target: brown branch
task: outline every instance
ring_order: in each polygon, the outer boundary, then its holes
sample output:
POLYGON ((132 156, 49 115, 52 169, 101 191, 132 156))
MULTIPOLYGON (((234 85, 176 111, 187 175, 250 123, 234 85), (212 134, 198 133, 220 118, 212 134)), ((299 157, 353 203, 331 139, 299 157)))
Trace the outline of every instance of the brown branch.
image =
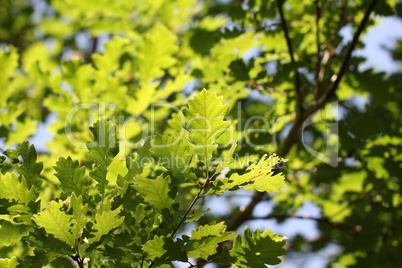
MULTIPOLYGON (((294 54, 291 41, 288 30, 287 23, 285 19, 283 9, 283 5, 284 1, 280 0, 276 0, 277 5, 281 20, 281 25, 284 32, 285 37, 289 53, 291 60, 292 63, 295 63, 294 54)), ((294 85, 295 83, 296 103, 296 111, 299 116, 303 111, 303 101, 301 91, 301 84, 300 75, 296 67, 295 70, 295 78, 294 85)))
POLYGON ((319 223, 325 224, 336 229, 342 230, 345 231, 350 231, 354 234, 356 234, 361 230, 361 226, 354 226, 343 223, 334 222, 330 221, 330 219, 326 217, 319 218, 315 217, 294 215, 284 214, 274 215, 276 214, 268 214, 267 216, 263 217, 251 217, 250 220, 267 219, 285 220, 288 219, 300 219, 311 220, 315 221, 319 223))
POLYGON ((350 60, 353 52, 359 40, 360 36, 364 29, 369 19, 370 15, 378 1, 379 0, 372 0, 365 12, 364 16, 358 27, 348 48, 340 69, 334 80, 328 87, 326 91, 321 95, 316 104, 308 110, 307 110, 305 114, 306 118, 314 113, 324 106, 327 101, 333 96, 339 84, 349 65, 350 60))
POLYGON ((245 209, 236 215, 233 220, 228 223, 227 230, 229 231, 233 231, 237 229, 245 220, 245 218, 250 219, 252 218, 252 213, 254 209, 254 208, 263 198, 265 194, 266 193, 261 192, 255 192, 255 193, 252 198, 252 199, 245 209))
MULTIPOLYGON (((329 60, 332 56, 333 55, 330 50, 325 50, 324 54, 323 55, 321 66, 318 74, 318 78, 320 82, 320 84, 323 80, 325 75, 326 67, 327 64, 329 60)), ((318 95, 316 95, 316 98, 318 98, 318 95)))
POLYGON ((91 38, 92 43, 90 49, 85 53, 84 51, 84 59, 86 63, 92 63, 92 56, 96 51, 98 43, 98 41, 99 41, 97 36, 95 36, 91 38))
MULTIPOLYGON (((378 0, 372 0, 366 11, 363 19, 358 27, 346 54, 341 67, 334 82, 332 82, 324 93, 318 100, 317 103, 308 110, 297 116, 290 131, 278 152, 278 155, 284 157, 288 154, 292 146, 295 144, 299 137, 304 121, 313 114, 325 105, 338 87, 340 80, 343 76, 349 63, 352 53, 356 46, 360 36, 368 21, 370 15, 378 0)), ((255 206, 264 198, 264 194, 256 191, 251 201, 244 210, 237 214, 232 221, 228 225, 228 230, 231 231, 236 230, 241 224, 250 219, 255 206)), ((277 0, 278 4, 279 0, 277 0)))
MULTIPOLYGON (((255 207, 264 197, 265 193, 259 192, 255 192, 250 203, 246 206, 244 210, 237 214, 231 222, 229 222, 227 230, 232 231, 236 230, 241 224, 250 219, 250 218, 255 207)), ((302 116, 298 116, 295 121, 281 148, 280 148, 277 155, 284 157, 288 154, 292 146, 298 139, 301 129, 304 120, 302 116)))

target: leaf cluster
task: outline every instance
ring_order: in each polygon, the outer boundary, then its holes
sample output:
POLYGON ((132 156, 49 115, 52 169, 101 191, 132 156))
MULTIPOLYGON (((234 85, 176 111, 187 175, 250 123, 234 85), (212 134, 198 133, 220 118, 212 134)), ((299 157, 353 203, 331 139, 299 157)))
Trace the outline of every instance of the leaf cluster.
MULTIPOLYGON (((229 263, 242 267, 262 267, 266 264, 280 263, 278 257, 284 254, 284 239, 266 230, 262 235, 258 229, 251 234, 248 227, 243 235, 235 237, 233 231, 228 231, 225 222, 211 222, 193 229, 190 235, 180 234, 184 223, 198 222, 205 212, 201 200, 213 195, 219 195, 228 190, 235 191, 241 187, 271 193, 278 191, 284 184, 284 176, 280 173, 273 175, 273 167, 281 161, 277 156, 263 156, 258 163, 251 164, 243 175, 233 172, 230 177, 217 178, 221 170, 228 167, 222 160, 218 165, 212 163, 212 157, 217 154, 217 141, 231 124, 223 119, 227 112, 227 105, 222 104, 222 98, 205 89, 189 101, 189 106, 183 110, 186 120, 182 126, 187 138, 181 139, 174 135, 160 134, 148 139, 146 144, 132 157, 122 158, 119 152, 118 128, 112 119, 99 119, 90 129, 93 135, 93 142, 87 142, 86 162, 82 163, 69 157, 60 157, 53 168, 58 182, 51 186, 43 177, 43 164, 37 161, 37 154, 34 147, 25 142, 15 150, 9 149, 5 152, 8 159, 3 163, 0 178, 2 215, 0 233, 2 249, 22 243, 27 250, 12 258, 2 260, 8 267, 25 266, 34 261, 37 266, 44 266, 70 257, 80 267, 105 265, 115 267, 169 267, 174 260, 191 264, 191 259, 229 263), (233 241, 233 247, 228 251, 218 251, 219 244, 233 241), (126 166, 121 166, 112 174, 113 166, 116 161, 125 162, 126 166), (190 195, 192 201, 187 199, 185 190, 195 190, 198 194, 190 195), (139 164, 144 157, 150 157, 146 166, 139 164), (186 161, 176 166, 173 161, 179 158, 186 161), (47 190, 55 191, 51 196, 46 195, 47 190), (257 257, 252 257, 248 252, 255 252, 257 257), (133 161, 139 165, 131 165, 133 161)), ((232 159, 233 150, 224 157, 232 159)))

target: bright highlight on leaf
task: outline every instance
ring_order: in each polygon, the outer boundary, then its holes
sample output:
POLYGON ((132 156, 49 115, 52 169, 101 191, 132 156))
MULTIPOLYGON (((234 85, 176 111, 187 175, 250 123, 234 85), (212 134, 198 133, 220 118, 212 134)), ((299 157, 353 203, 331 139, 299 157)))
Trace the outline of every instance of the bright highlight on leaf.
POLYGON ((210 225, 199 226, 198 229, 191 232, 191 236, 188 241, 186 247, 188 251, 188 256, 191 258, 202 258, 206 260, 211 256, 217 252, 218 244, 222 242, 234 239, 234 232, 227 232, 226 227, 222 221, 221 223, 210 225))
POLYGON ((232 174, 229 178, 220 179, 216 179, 213 183, 214 187, 207 193, 212 194, 221 194, 227 190, 235 190, 240 187, 249 190, 255 190, 261 192, 265 192, 272 193, 277 191, 281 189, 284 185, 284 175, 280 173, 274 175, 274 167, 278 164, 282 162, 286 162, 286 159, 282 159, 275 155, 268 156, 264 155, 259 161, 258 163, 254 163, 249 166, 244 174, 240 175, 237 173, 232 174))
POLYGON ((35 198, 35 195, 33 187, 29 190, 26 184, 24 177, 21 178, 21 182, 16 173, 7 173, 4 175, 0 173, 0 198, 6 199, 10 201, 16 201, 27 205, 31 201, 35 198))
MULTIPOLYGON (((10 246, 11 245, 15 244, 21 240, 23 236, 28 236, 29 234, 29 228, 27 225, 15 224, 5 220, 0 220, 0 247, 10 246)), ((0 267, 2 267, 1 264, 0 267)))
POLYGON ((39 187, 42 182, 39 178, 39 174, 40 174, 43 168, 43 163, 37 161, 37 153, 33 145, 29 146, 29 142, 23 142, 16 150, 8 149, 4 152, 15 164, 13 165, 15 169, 19 174, 24 176, 28 187, 31 188, 32 185, 39 187))
POLYGON ((170 209, 173 203, 173 199, 169 196, 170 186, 170 177, 168 176, 164 178, 161 174, 156 179, 152 179, 144 178, 139 176, 135 179, 138 184, 133 186, 144 198, 145 202, 146 202, 153 206, 157 211, 162 212, 163 209, 170 209))
POLYGON ((183 173, 187 170, 190 163, 191 158, 191 154, 190 147, 179 137, 174 136, 164 135, 157 134, 153 142, 153 148, 149 150, 157 160, 159 164, 176 173, 183 173))
POLYGON ((0 259, 0 267, 5 268, 14 268, 18 266, 19 265, 18 260, 14 255, 12 258, 5 258, 0 259))
POLYGON ((196 151, 199 157, 206 165, 208 167, 210 160, 217 147, 217 140, 226 130, 230 124, 225 117, 228 111, 229 107, 226 103, 224 106, 222 96, 218 97, 215 93, 203 89, 201 93, 188 101, 189 108, 184 109, 183 112, 186 118, 186 122, 184 128, 189 132, 187 137, 189 142, 193 144, 196 151))
POLYGON ((75 243, 75 235, 71 233, 71 224, 72 216, 67 214, 61 210, 63 206, 63 202, 61 201, 57 202, 51 201, 46 209, 39 213, 34 216, 34 220, 38 226, 44 228, 48 234, 49 234, 73 247, 75 243))
POLYGON ((116 209, 112 211, 106 211, 100 214, 96 214, 95 217, 95 222, 92 228, 96 230, 95 235, 94 237, 89 239, 90 244, 101 240, 102 236, 106 235, 112 230, 119 227, 122 223, 124 221, 124 217, 119 217, 118 214, 120 213, 120 209, 116 209))

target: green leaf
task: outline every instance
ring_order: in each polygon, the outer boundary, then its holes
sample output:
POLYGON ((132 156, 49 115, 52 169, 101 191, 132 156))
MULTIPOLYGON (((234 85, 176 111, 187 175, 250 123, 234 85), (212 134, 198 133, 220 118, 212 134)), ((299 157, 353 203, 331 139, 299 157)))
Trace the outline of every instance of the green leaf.
POLYGON ((108 168, 108 173, 106 178, 109 183, 109 186, 113 187, 117 185, 117 178, 125 176, 127 174, 128 170, 126 166, 126 159, 120 159, 120 155, 116 155, 108 168))
POLYGON ((52 234, 56 238, 66 243, 72 247, 75 245, 75 241, 74 236, 71 232, 71 224, 72 216, 67 214, 61 210, 63 206, 63 203, 60 199, 59 202, 53 201, 50 202, 48 207, 44 210, 38 214, 34 215, 34 220, 38 226, 44 228, 48 234, 52 234))
POLYGON ((211 210, 211 209, 202 210, 202 207, 192 211, 188 214, 185 222, 195 222, 199 220, 205 213, 211 210))
POLYGON ((19 56, 16 48, 14 47, 10 47, 7 49, 1 49, 0 52, 0 66, 3 66, 0 70, 0 87, 2 88, 2 92, 0 95, 0 107, 5 107, 7 102, 7 100, 12 93, 13 92, 12 87, 8 86, 10 79, 11 81, 10 77, 18 66, 18 62, 19 56))
POLYGON ((117 130, 115 124, 104 119, 101 119, 95 123, 93 127, 90 128, 94 136, 94 142, 87 142, 87 148, 89 149, 89 153, 86 154, 87 159, 91 161, 95 164, 94 170, 89 173, 91 177, 95 179, 98 183, 98 188, 101 193, 104 194, 106 186, 108 185, 108 181, 106 179, 108 170, 107 169, 113 159, 117 155, 119 148, 116 133, 117 130))
POLYGON ((30 189, 32 185, 39 188, 42 183, 42 181, 38 179, 43 167, 43 163, 41 162, 37 163, 37 153, 33 145, 29 146, 29 142, 23 142, 16 150, 8 149, 5 152, 6 155, 10 157, 10 161, 15 162, 14 167, 19 174, 25 177, 27 185, 30 189), (20 164, 18 157, 21 156, 22 161, 20 164))
POLYGON ((156 134, 155 138, 153 141, 152 149, 150 150, 153 156, 157 159, 159 164, 172 171, 178 173, 184 173, 188 168, 189 164, 191 160, 191 154, 190 147, 184 143, 184 141, 178 137, 173 136, 156 134))
POLYGON ((251 234, 249 227, 246 227, 243 238, 239 234, 234 241, 233 247, 230 251, 230 256, 236 258, 235 264, 241 267, 266 268, 266 264, 271 265, 275 265, 280 263, 281 261, 278 257, 286 253, 283 247, 286 243, 283 238, 279 237, 276 233, 271 234, 269 229, 266 230, 261 234, 259 230, 257 229, 251 234))
POLYGON ((16 125, 16 130, 14 131, 10 131, 8 137, 8 138, 5 144, 7 145, 18 144, 22 143, 37 131, 37 127, 38 121, 34 119, 29 118, 25 118, 25 120, 23 121, 17 121, 15 127, 16 125))
POLYGON ((161 264, 166 263, 172 261, 186 261, 188 260, 186 252, 183 248, 183 242, 180 238, 174 241, 170 238, 163 236, 156 236, 151 240, 149 240, 146 244, 142 245, 142 249, 147 255, 147 259, 152 260, 156 264, 161 264))
POLYGON ((73 225, 72 230, 73 234, 75 234, 75 238, 78 238, 79 236, 82 232, 85 227, 87 222, 88 222, 88 217, 86 217, 86 215, 88 211, 88 204, 83 205, 83 197, 78 195, 78 198, 74 192, 70 198, 70 202, 73 212, 73 220, 77 223, 73 225))
POLYGON ((136 177, 136 181, 138 184, 133 186, 144 198, 145 202, 146 202, 153 206, 158 212, 162 213, 162 209, 171 209, 174 200, 169 196, 170 186, 171 181, 170 176, 163 177, 163 175, 159 175, 156 179, 152 179, 144 178, 140 176, 136 177))
POLYGON ((12 203, 13 205, 8 206, 7 209, 8 212, 15 222, 27 224, 31 224, 32 212, 32 211, 31 207, 24 204, 18 204, 12 203))
POLYGON ((127 174, 123 177, 124 176, 120 176, 117 180, 117 184, 121 187, 125 186, 124 185, 124 182, 127 181, 132 182, 133 178, 137 175, 140 175, 147 164, 148 164, 153 160, 150 154, 151 144, 151 139, 152 138, 148 137, 145 142, 143 146, 141 147, 135 152, 134 157, 132 156, 127 156, 126 159, 126 166, 128 170, 127 174))
MULTIPOLYGON (((49 264, 49 260, 50 260, 54 257, 49 255, 53 255, 52 252, 49 254, 49 251, 45 252, 43 251, 35 250, 33 256, 26 256, 22 259, 20 260, 20 264, 16 267, 21 267, 40 268, 45 267, 49 264)), ((51 247, 53 248, 54 245, 49 245, 48 243, 46 248, 51 247)))
MULTIPOLYGON (((153 102, 158 91, 156 91, 155 87, 157 86, 154 84, 145 84, 140 88, 135 91, 135 97, 128 97, 126 101, 127 101, 127 109, 126 107, 127 112, 134 115, 138 115, 144 113, 152 102, 153 102)), ((140 134, 142 130, 141 128, 137 128, 137 133, 135 134, 140 134)))
POLYGON ((11 201, 15 200, 16 201, 25 204, 27 204, 35 199, 35 193, 33 187, 29 190, 26 182, 23 176, 20 181, 15 173, 7 173, 4 175, 0 172, 0 197, 11 201))
POLYGON ((17 225, 5 220, 0 220, 0 247, 8 246, 14 244, 18 242, 22 239, 22 237, 30 235, 29 234, 29 226, 25 225, 17 225))
POLYGON ((120 58, 125 46, 129 43, 129 39, 115 36, 112 41, 105 42, 105 52, 102 54, 97 54, 97 53, 92 56, 95 66, 102 71, 107 74, 119 68, 120 62, 120 58))
POLYGON ((176 43, 177 36, 171 32, 168 28, 162 24, 156 23, 147 33, 144 39, 139 48, 138 55, 138 65, 140 69, 141 77, 140 76, 141 81, 148 83, 150 79, 162 76, 163 74, 163 69, 167 69, 175 64, 177 60, 174 56, 178 49, 176 43), (160 37, 163 36, 164 41, 160 43, 160 37))
MULTIPOLYGON (((58 239, 53 236, 46 235, 46 233, 44 229, 41 228, 28 237, 27 241, 30 245, 34 246, 36 250, 35 256, 37 252, 46 253, 46 259, 48 260, 52 260, 58 257, 63 256, 70 255, 74 253, 75 251, 72 247, 68 245, 64 242, 58 239)), ((35 262, 35 258, 38 264, 39 260, 36 259, 41 258, 40 255, 34 257, 31 261, 35 262)), ((28 265, 24 266, 28 268, 28 265)), ((24 261, 26 260, 24 257, 24 261)), ((41 267, 43 266, 38 266, 41 267)))
POLYGON ((161 258, 162 256, 168 252, 168 251, 165 247, 164 249, 165 241, 166 237, 160 237, 156 236, 151 240, 147 242, 147 243, 142 246, 142 248, 147 254, 150 259, 152 259, 161 258))
POLYGON ((233 173, 229 178, 220 179, 216 179, 213 183, 213 188, 207 194, 216 194, 220 195, 227 190, 235 190, 239 188, 237 187, 242 187, 247 190, 255 190, 261 192, 265 192, 272 193, 277 191, 284 186, 284 178, 283 174, 279 173, 274 175, 273 168, 279 163, 287 160, 282 159, 274 154, 268 157, 265 155, 260 159, 258 163, 254 163, 247 168, 245 174, 241 175, 237 173, 233 173))
POLYGON ((0 259, 0 267, 3 268, 14 268, 18 266, 18 261, 16 257, 14 256, 11 258, 5 258, 0 259))
POLYGON ((219 243, 229 240, 234 239, 234 232, 226 232, 226 227, 224 222, 217 223, 219 224, 199 226, 197 230, 191 230, 191 236, 185 248, 188 250, 188 256, 191 258, 202 258, 206 260, 208 259, 208 257, 216 253, 217 249, 219 243))
POLYGON ((223 105, 223 96, 218 97, 216 94, 203 89, 201 93, 188 101, 189 108, 182 111, 186 117, 186 120, 184 128, 189 132, 188 138, 189 142, 193 144, 197 153, 202 161, 205 163, 208 170, 209 162, 217 147, 216 141, 226 130, 229 126, 231 122, 225 121, 225 117, 228 111, 229 107, 227 104, 223 105))
POLYGON ((234 160, 233 156, 237 147, 237 145, 238 144, 234 143, 229 150, 222 151, 221 156, 223 156, 219 159, 218 164, 218 165, 215 170, 215 174, 219 174, 225 167, 229 167, 227 166, 235 161, 234 160))
POLYGON ((86 195, 89 189, 86 187, 87 181, 85 177, 85 167, 80 167, 77 160, 73 161, 70 156, 66 159, 61 157, 56 163, 56 165, 54 168, 56 172, 55 176, 59 179, 60 183, 60 187, 64 190, 66 194, 71 195, 69 194, 74 193, 80 196, 82 195, 86 195))
POLYGON ((88 239, 90 244, 97 242, 101 240, 102 236, 106 235, 111 231, 117 228, 121 225, 124 220, 124 217, 119 217, 118 214, 119 214, 121 210, 119 209, 114 209, 116 210, 104 211, 103 213, 95 215, 95 222, 92 228, 97 231, 94 234, 95 236, 89 239, 88 239))
POLYGON ((245 81, 250 79, 250 78, 248 74, 248 69, 243 59, 236 59, 230 63, 229 67, 231 71, 231 75, 237 79, 235 80, 241 81, 245 81))

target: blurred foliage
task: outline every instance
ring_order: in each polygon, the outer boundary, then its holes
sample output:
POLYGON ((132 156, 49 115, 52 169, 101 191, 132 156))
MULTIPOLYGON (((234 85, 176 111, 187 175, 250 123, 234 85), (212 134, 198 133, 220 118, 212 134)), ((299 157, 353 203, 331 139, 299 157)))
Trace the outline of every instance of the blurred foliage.
MULTIPOLYGON (((267 199, 275 207, 264 219, 276 219, 280 224, 293 216, 306 201, 320 207, 320 218, 314 218, 321 235, 312 241, 295 235, 287 240, 288 252, 316 252, 334 244, 340 248, 328 261, 328 267, 396 267, 402 245, 402 214, 400 210, 402 186, 402 82, 400 74, 386 74, 362 67, 366 60, 352 53, 335 91, 325 94, 337 78, 348 54, 351 41, 339 32, 352 28, 356 32, 372 2, 360 0, 337 1, 291 0, 238 0, 226 1, 210 0, 98 1, 60 0, 0 0, 0 138, 6 147, 18 145, 33 136, 47 119, 55 118, 48 127, 54 138, 47 145, 47 151, 39 152, 38 161, 43 162, 43 187, 50 189, 43 200, 50 200, 61 195, 53 168, 60 157, 70 157, 89 170, 93 167, 87 157, 85 142, 92 140, 91 125, 100 118, 109 117, 120 118, 119 126, 125 133, 119 153, 143 155, 149 154, 147 147, 129 146, 123 144, 143 144, 152 131, 165 134, 173 134, 181 129, 183 119, 174 114, 185 105, 192 94, 205 87, 221 96, 228 107, 228 117, 232 123, 227 134, 220 136, 219 156, 223 156, 237 143, 234 162, 230 164, 229 175, 244 168, 258 155, 276 153, 291 160, 286 165, 287 184, 276 196, 257 193, 245 211, 240 211, 231 201, 237 193, 224 195, 232 207, 226 215, 207 214, 199 220, 201 224, 224 219, 232 232, 245 222, 250 225, 256 217, 255 205, 267 199), (283 7, 283 15, 288 33, 284 29, 279 7, 283 7), (289 53, 286 34, 290 41, 293 53, 289 53)), ((396 0, 377 1, 363 30, 362 36, 384 16, 402 17, 401 2, 396 0)), ((22 242, 0 250, 0 257, 10 257, 23 254, 32 255, 32 249, 22 242)), ((108 180, 115 180, 120 171, 118 161, 112 161, 108 180)), ((400 41, 393 54, 395 60, 402 60, 400 41)), ((2 174, 12 169, 0 159, 2 174)), ((58 267, 66 264, 57 259, 53 264, 58 267)), ((355 46, 360 48, 365 45, 359 40, 355 46)))

